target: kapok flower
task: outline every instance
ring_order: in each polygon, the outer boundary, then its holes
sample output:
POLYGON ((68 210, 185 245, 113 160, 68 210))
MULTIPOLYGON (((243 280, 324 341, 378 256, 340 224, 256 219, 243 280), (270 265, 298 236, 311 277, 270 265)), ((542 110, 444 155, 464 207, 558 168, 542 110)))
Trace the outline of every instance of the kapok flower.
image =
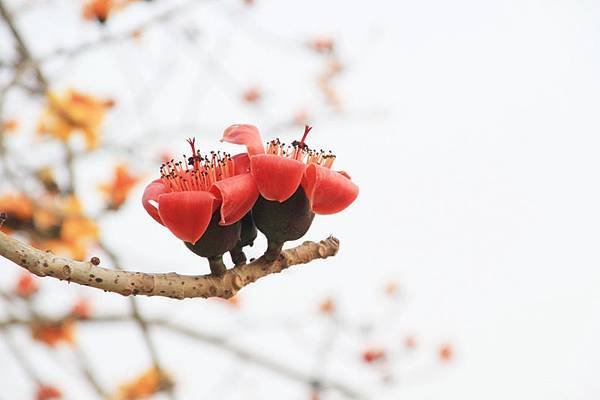
POLYGON ((109 208, 114 209, 118 209, 127 199, 130 192, 139 181, 140 178, 130 173, 126 165, 122 164, 118 164, 114 170, 112 181, 100 185, 99 189, 107 199, 109 208))
POLYGON ((54 92, 47 92, 47 104, 38 124, 38 132, 41 134, 49 134, 60 140, 67 142, 71 135, 77 132, 81 132, 85 138, 87 149, 90 150, 96 148, 98 144, 100 135, 100 130, 105 114, 106 110, 114 105, 114 101, 110 99, 104 100, 73 90, 70 90, 65 93, 61 94, 54 92))
POLYGON ((248 173, 249 166, 248 156, 244 154, 233 156, 219 152, 203 157, 196 151, 194 139, 188 139, 193 155, 186 159, 184 163, 171 161, 161 166, 161 177, 147 185, 142 200, 144 207, 151 217, 166 227, 178 238, 186 242, 193 244, 199 241, 208 229, 212 218, 218 211, 219 226, 229 226, 241 220, 252 207, 258 196, 258 191, 253 176, 248 173))
POLYGON ((268 238, 268 249, 264 256, 267 260, 272 261, 280 254, 282 246, 285 241, 298 239, 306 233, 310 226, 315 214, 332 214, 343 210, 355 200, 358 194, 358 188, 345 172, 338 172, 331 170, 335 157, 332 153, 318 152, 312 150, 304 143, 311 128, 306 126, 302 139, 286 146, 277 139, 269 142, 265 151, 258 129, 251 125, 233 125, 226 129, 223 136, 223 141, 246 146, 250 159, 250 172, 255 179, 260 195, 253 208, 252 217, 256 226, 268 238))
POLYGON ((160 391, 173 386, 173 382, 170 377, 156 367, 151 367, 132 380, 124 383, 119 386, 117 392, 109 399, 120 400, 137 400, 146 399, 160 391))
POLYGON ((246 145, 250 159, 251 172, 255 179, 260 193, 267 200, 283 202, 289 199, 301 185, 309 200, 311 211, 317 214, 332 214, 341 211, 350 205, 358 195, 358 186, 351 181, 347 173, 334 171, 331 169, 336 158, 335 154, 328 152, 311 150, 305 143, 306 138, 311 128, 307 126, 302 139, 286 146, 277 139, 270 141, 265 149, 258 129, 251 125, 232 125, 224 131, 223 140, 230 143, 246 145))

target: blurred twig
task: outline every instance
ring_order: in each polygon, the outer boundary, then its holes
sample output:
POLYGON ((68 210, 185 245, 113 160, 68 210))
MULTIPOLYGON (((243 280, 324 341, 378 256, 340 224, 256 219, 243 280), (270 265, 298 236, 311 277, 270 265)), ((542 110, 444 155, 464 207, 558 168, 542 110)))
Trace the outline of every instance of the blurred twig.
MULTIPOLYGON (((6 7, 3 0, 0 0, 0 14, 10 31, 14 39, 21 58, 20 63, 24 62, 28 63, 32 59, 32 55, 27 45, 16 26, 15 22, 14 22, 10 13, 6 7)), ((41 85, 45 88, 47 87, 47 82, 40 69, 35 63, 31 63, 32 66, 37 79, 41 85)))
POLYGON ((201 341, 218 347, 232 354, 241 359, 266 369, 279 375, 295 381, 299 381, 311 386, 318 386, 323 390, 334 390, 351 399, 359 399, 363 397, 352 389, 343 384, 332 381, 324 380, 317 376, 311 376, 289 366, 271 359, 249 351, 242 347, 229 342, 221 337, 203 333, 187 327, 164 321, 156 321, 157 325, 169 330, 201 341))
MULTIPOLYGON (((165 371, 161 365, 155 345, 150 334, 148 323, 143 317, 140 312, 138 301, 136 298, 130 296, 129 301, 131 313, 131 317, 136 324, 140 329, 143 338, 147 349, 150 355, 153 365, 160 371, 165 371)), ((117 270, 121 271, 123 270, 118 257, 104 242, 100 241, 99 246, 108 257, 111 263, 117 270)), ((175 398, 174 387, 168 385, 167 390, 168 395, 173 399, 175 398)))

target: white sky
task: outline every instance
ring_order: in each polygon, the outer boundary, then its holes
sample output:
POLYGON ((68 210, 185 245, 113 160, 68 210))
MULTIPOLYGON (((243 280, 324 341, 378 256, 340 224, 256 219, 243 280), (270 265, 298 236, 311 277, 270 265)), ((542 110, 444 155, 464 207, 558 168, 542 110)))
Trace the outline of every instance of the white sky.
MULTIPOLYGON (((308 318, 323 295, 334 294, 348 319, 394 320, 393 329, 382 328, 376 337, 387 343, 402 333, 415 332, 426 345, 423 368, 404 368, 400 359, 397 389, 371 395, 383 399, 593 399, 599 396, 600 281, 598 243, 600 236, 598 139, 600 95, 600 2, 577 0, 466 0, 290 2, 259 0, 254 10, 244 11, 234 2, 201 6, 165 27, 150 30, 139 45, 124 44, 66 63, 48 64, 47 71, 58 88, 72 86, 117 98, 119 107, 107 122, 107 141, 142 143, 150 127, 164 132, 158 141, 138 148, 136 156, 147 157, 156 148, 185 149, 182 139, 194 133, 205 147, 214 142, 229 123, 250 121, 262 128, 265 138, 293 132, 267 130, 300 107, 324 109, 312 82, 321 65, 318 57, 291 45, 292 41, 329 33, 336 39, 347 70, 337 82, 348 115, 315 119, 312 144, 334 149, 339 167, 348 170, 362 191, 356 204, 339 215, 317 218, 307 237, 318 240, 332 233, 342 240, 339 256, 267 278, 242 291, 242 311, 230 313, 220 305, 145 299, 144 308, 149 314, 169 314, 203 328, 220 332, 310 370, 313 360, 282 327, 245 332, 243 320, 259 326, 271 320, 308 318), (399 315, 385 315, 380 290, 388 279, 398 279, 407 293, 399 315), (450 367, 441 369, 426 360, 445 339, 455 344, 458 356, 450 367), (237 89, 252 84, 265 88, 266 102, 257 109, 238 104, 237 89), (197 47, 184 43, 179 32, 182 26, 195 26, 200 34, 197 47), (207 73, 211 58, 229 72, 207 73), (133 100, 149 87, 141 111, 133 100)), ((184 400, 207 392, 206 384, 232 374, 255 389, 235 390, 226 398, 306 398, 303 389, 265 373, 231 369, 235 363, 215 350, 160 336, 165 361, 181 379, 184 400)), ((106 239, 121 252, 127 267, 152 271, 205 272, 206 266, 148 217, 138 203, 141 187, 124 212, 102 224, 106 239)), ((127 356, 105 368, 115 356, 142 348, 131 329, 106 328, 81 332, 104 381, 110 385, 147 365, 148 359, 127 356)), ((97 34, 97 28, 68 22, 58 28, 50 15, 77 20, 79 11, 71 1, 57 1, 61 9, 41 7, 22 21, 37 54, 45 54, 55 45, 69 46, 97 34)), ((349 361, 357 350, 348 346, 328 368, 328 373, 372 393, 375 380, 369 370, 349 361)), ((97 180, 107 175, 113 158, 101 153, 81 163, 79 178, 93 208, 97 180)), ((27 392, 17 369, 1 365, 5 350, 0 347, 1 386, 20 399, 27 392)), ((149 14, 140 4, 118 16, 110 28, 119 31, 149 14)), ((51 308, 66 304, 77 288, 66 294, 62 283, 47 282, 54 294, 51 308)), ((38 105, 14 100, 11 111, 33 122, 38 105)), ((109 309, 122 307, 121 297, 92 292, 109 309)), ((152 164, 136 159, 135 166, 152 171, 152 164)), ((324 326, 313 320, 308 336, 324 326)))

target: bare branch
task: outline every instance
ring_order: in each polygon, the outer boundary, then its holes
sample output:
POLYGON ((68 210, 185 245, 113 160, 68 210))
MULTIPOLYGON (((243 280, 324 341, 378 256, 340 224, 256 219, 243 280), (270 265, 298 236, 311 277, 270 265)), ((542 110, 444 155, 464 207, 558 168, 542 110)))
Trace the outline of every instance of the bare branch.
POLYGON ((265 261, 262 257, 251 263, 238 266, 226 271, 223 276, 203 275, 198 276, 182 275, 175 273, 149 273, 125 271, 118 271, 97 266, 89 262, 83 262, 56 256, 49 252, 43 252, 5 234, 0 232, 0 255, 14 262, 37 276, 49 276, 62 280, 121 294, 125 296, 134 295, 159 296, 180 299, 201 297, 205 298, 214 297, 229 298, 233 296, 243 287, 267 275, 280 272, 290 266, 307 263, 316 259, 323 259, 336 254, 339 248, 339 241, 334 237, 330 237, 317 243, 308 241, 297 247, 284 251, 278 259, 272 262, 265 261))

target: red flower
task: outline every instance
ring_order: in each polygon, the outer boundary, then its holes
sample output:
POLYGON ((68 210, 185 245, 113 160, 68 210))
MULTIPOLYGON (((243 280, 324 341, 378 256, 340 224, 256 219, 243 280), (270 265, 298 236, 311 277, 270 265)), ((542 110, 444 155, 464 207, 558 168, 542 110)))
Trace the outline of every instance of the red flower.
POLYGON ((195 150, 195 140, 188 139, 193 155, 183 163, 171 161, 161 166, 161 178, 152 182, 146 187, 142 200, 144 208, 154 219, 166 227, 177 237, 185 242, 194 243, 200 239, 207 229, 214 213, 220 211, 219 225, 231 225, 240 220, 252 207, 258 196, 258 192, 254 178, 248 173, 249 163, 247 154, 239 154, 232 157, 227 154, 211 152, 211 157, 203 157, 195 150))
POLYGON ((311 128, 307 126, 301 141, 295 141, 290 145, 286 146, 277 139, 269 142, 266 151, 262 144, 262 140, 258 129, 251 125, 232 125, 224 131, 223 140, 230 143, 246 145, 250 159, 250 168, 260 193, 267 200, 282 202, 289 199, 301 185, 310 203, 311 211, 318 214, 332 214, 341 211, 350 205, 358 195, 358 186, 353 183, 347 173, 335 171, 331 169, 336 156, 331 153, 319 152, 309 149, 305 142, 307 135, 311 128))

